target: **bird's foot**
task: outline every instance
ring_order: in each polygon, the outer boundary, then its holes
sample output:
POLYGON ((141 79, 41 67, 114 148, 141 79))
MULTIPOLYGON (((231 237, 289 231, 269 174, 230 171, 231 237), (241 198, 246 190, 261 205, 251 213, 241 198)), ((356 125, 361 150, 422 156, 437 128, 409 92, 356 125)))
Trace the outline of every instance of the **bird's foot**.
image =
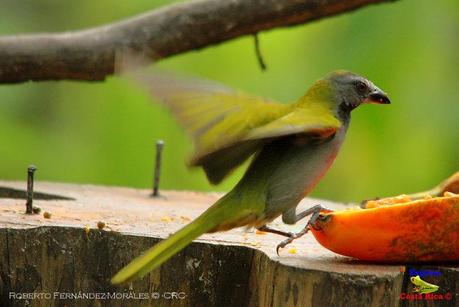
POLYGON ((272 228, 268 226, 264 225, 262 226, 258 228, 256 228, 260 231, 276 234, 287 237, 290 237, 294 235, 294 233, 284 231, 272 228))
POLYGON ((279 256, 279 249, 284 248, 295 240, 303 236, 312 228, 316 230, 320 230, 320 229, 316 224, 316 222, 319 217, 321 212, 331 212, 331 210, 329 209, 324 208, 319 205, 317 205, 312 208, 312 215, 310 219, 307 223, 306 225, 300 232, 296 233, 290 233, 291 235, 286 239, 279 244, 277 245, 276 250, 277 255, 279 256))
POLYGON ((279 249, 286 247, 286 246, 294 241, 294 240, 299 238, 306 234, 309 230, 309 222, 300 232, 296 233, 292 233, 292 235, 277 245, 276 250, 277 255, 279 256, 279 249))

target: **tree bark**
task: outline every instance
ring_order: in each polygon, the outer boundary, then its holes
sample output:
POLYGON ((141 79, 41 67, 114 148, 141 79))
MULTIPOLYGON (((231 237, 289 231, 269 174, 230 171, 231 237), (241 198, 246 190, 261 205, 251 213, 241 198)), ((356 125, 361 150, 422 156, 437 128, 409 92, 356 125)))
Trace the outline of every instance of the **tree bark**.
POLYGON ((291 26, 350 11, 372 4, 394 0, 235 0, 227 1, 205 0, 197 0, 169 6, 122 21, 86 30, 62 33, 48 33, 0 37, 0 83, 17 83, 31 80, 36 81, 69 79, 74 80, 99 81, 114 73, 117 56, 127 51, 136 52, 151 60, 157 60, 188 51, 223 42, 240 36, 253 34, 277 27, 291 26))

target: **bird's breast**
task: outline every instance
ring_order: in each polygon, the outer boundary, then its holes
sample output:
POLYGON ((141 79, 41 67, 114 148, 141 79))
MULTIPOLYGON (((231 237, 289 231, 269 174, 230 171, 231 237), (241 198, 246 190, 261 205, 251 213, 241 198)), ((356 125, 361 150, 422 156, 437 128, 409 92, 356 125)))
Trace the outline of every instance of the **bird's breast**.
POLYGON ((333 138, 325 142, 317 144, 310 149, 306 149, 303 156, 299 153, 300 165, 299 169, 301 169, 298 175, 298 183, 303 186, 301 197, 304 197, 311 192, 311 191, 320 180, 324 176, 331 166, 336 158, 344 138, 346 130, 343 128, 336 133, 333 138))
POLYGON ((344 127, 337 131, 334 137, 322 142, 303 144, 297 141, 293 142, 279 149, 279 158, 270 165, 266 165, 267 168, 272 167, 269 176, 269 182, 267 189, 268 202, 277 209, 284 210, 297 205, 316 185, 325 174, 332 164, 338 153, 345 136, 346 128, 344 127))

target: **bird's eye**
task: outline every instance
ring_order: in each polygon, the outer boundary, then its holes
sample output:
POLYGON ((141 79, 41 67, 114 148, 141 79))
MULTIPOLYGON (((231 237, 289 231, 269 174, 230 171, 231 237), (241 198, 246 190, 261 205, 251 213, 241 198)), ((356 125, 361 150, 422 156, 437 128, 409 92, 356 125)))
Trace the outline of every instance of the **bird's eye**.
POLYGON ((359 92, 363 92, 367 89, 367 85, 366 83, 362 81, 358 81, 357 86, 356 84, 357 89, 359 92))

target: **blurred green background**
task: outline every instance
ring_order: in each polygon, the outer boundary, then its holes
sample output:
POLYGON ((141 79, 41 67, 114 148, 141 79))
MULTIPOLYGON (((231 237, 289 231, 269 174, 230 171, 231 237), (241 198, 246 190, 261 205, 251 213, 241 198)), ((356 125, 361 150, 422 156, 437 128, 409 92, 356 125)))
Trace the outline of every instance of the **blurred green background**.
MULTIPOLYGON (((273 30, 260 34, 261 48, 269 70, 261 72, 254 54, 253 38, 247 37, 161 61, 159 65, 167 69, 217 80, 235 88, 287 102, 300 97, 312 82, 332 70, 347 69, 364 75, 390 94, 391 106, 365 106, 354 111, 347 139, 333 167, 314 191, 313 196, 344 201, 359 200, 372 197, 419 191, 429 188, 459 169, 459 4, 458 0, 430 1, 403 0, 395 3, 371 6, 354 12, 291 28, 273 30)), ((190 140, 166 111, 152 103, 145 90, 125 79, 113 77, 102 83, 66 82, 47 82, 0 86, 0 179, 24 179, 27 165, 34 162, 38 167, 37 180, 145 187, 151 186, 155 139, 166 140, 161 188, 211 191, 228 191, 243 174, 241 169, 220 186, 210 186, 201 170, 187 169, 183 163, 193 147, 190 140)), ((0 5, 0 35, 73 30, 100 25, 144 12, 172 1, 117 1, 1 0, 0 5)))

